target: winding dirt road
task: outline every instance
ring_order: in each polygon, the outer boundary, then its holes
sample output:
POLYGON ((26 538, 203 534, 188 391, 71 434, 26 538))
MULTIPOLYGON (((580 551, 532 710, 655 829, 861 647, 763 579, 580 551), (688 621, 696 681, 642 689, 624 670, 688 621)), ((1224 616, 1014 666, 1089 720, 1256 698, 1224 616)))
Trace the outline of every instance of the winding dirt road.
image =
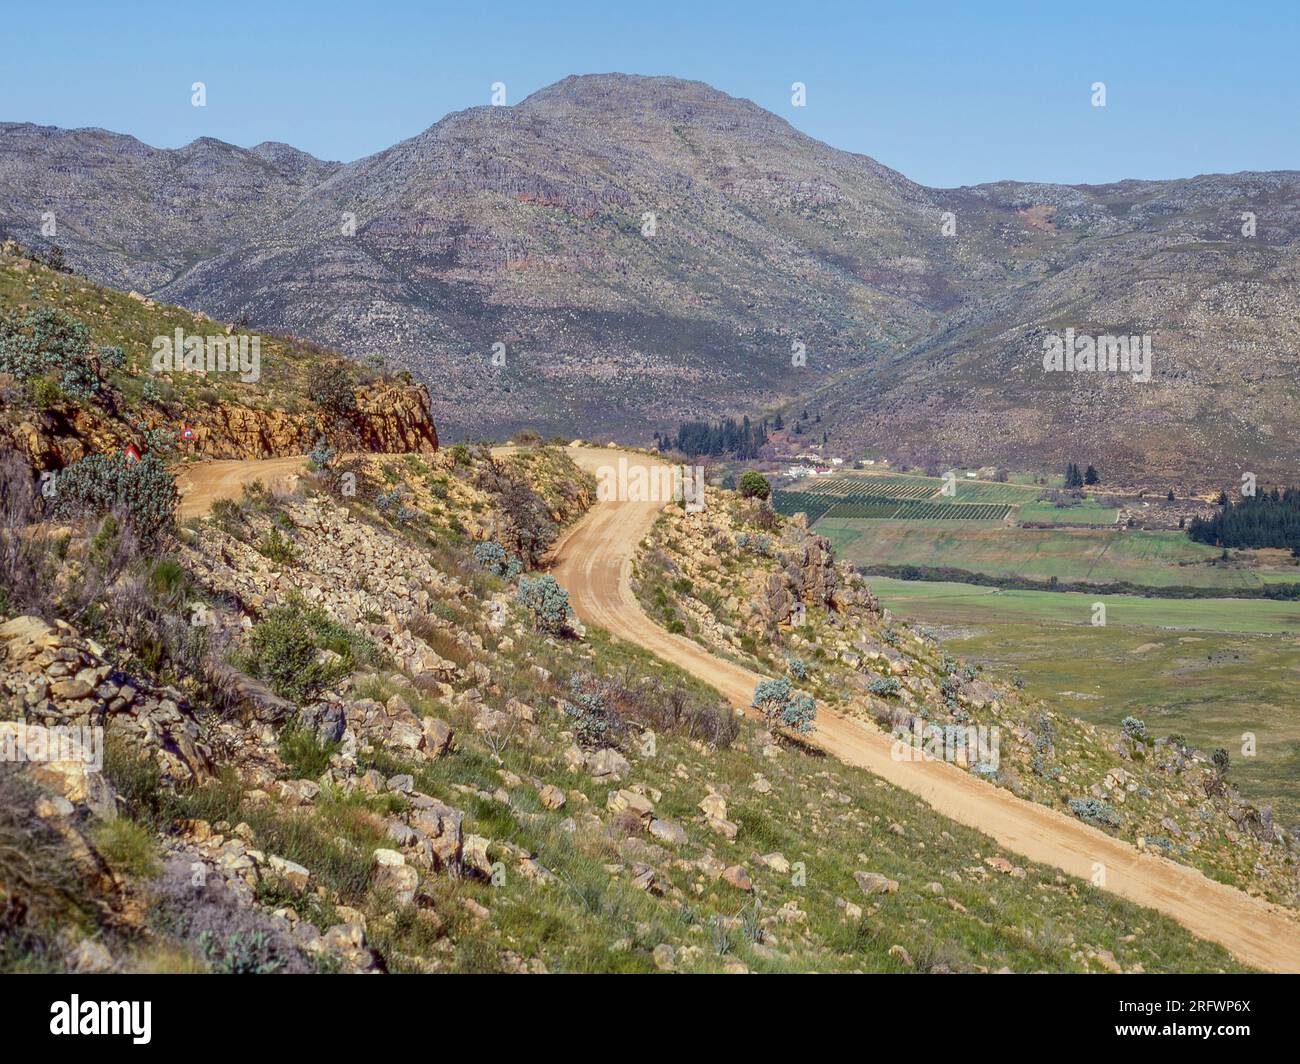
MULTIPOLYGON (((1063 814, 1020 799, 944 762, 900 762, 891 758, 892 740, 879 730, 822 709, 813 741, 843 762, 860 767, 922 798, 942 815, 982 831, 1010 851, 1091 882, 1099 865, 1105 871, 1105 889, 1173 918, 1200 937, 1223 944, 1243 963, 1273 972, 1300 972, 1300 924, 1284 909, 1208 879, 1198 871, 1141 851, 1063 814)), ((550 565, 580 617, 650 651, 715 687, 736 707, 747 708, 760 675, 715 656, 692 641, 668 632, 647 618, 631 590, 631 563, 663 503, 599 502, 555 544, 550 565)), ((247 484, 259 479, 269 487, 289 485, 306 461, 302 456, 253 461, 212 461, 185 467, 178 476, 182 518, 204 514, 215 499, 238 497, 247 484)), ((633 468, 647 459, 611 449, 569 448, 570 455, 593 474, 625 457, 633 468)))
MULTIPOLYGON (((1105 875, 1105 889, 1172 917, 1199 937, 1222 944, 1245 964, 1276 972, 1300 972, 1300 925, 1286 910, 1209 879, 1193 869, 1139 850, 1066 815, 1026 801, 943 762, 902 762, 891 758, 892 740, 882 732, 824 709, 819 713, 814 741, 832 755, 918 795, 944 816, 982 831, 1010 851, 1091 882, 1100 865, 1105 875)), ((631 589, 632 561, 663 504, 640 502, 599 502, 555 544, 550 569, 568 591, 577 616, 650 651, 713 686, 737 707, 748 708, 755 686, 762 677, 658 626, 645 615, 631 589)), ((572 448, 569 452, 588 472, 615 466, 622 452, 592 448, 572 448)), ((627 455, 630 466, 647 462, 641 456, 627 455)))

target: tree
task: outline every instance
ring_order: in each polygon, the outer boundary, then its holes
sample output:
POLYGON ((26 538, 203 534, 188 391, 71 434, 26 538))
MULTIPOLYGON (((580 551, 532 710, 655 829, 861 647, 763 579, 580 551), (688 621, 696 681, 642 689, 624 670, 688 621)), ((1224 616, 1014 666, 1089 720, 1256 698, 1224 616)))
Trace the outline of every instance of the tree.
POLYGON ((351 374, 346 367, 337 363, 327 363, 313 366, 309 372, 308 383, 308 394, 310 399, 327 412, 340 416, 348 414, 356 409, 355 385, 351 374))
POLYGON ((771 492, 771 485, 764 476, 756 471, 752 470, 745 472, 741 477, 739 483, 740 494, 745 498, 767 499, 771 492))
POLYGON ((1085 472, 1084 479, 1084 483, 1089 486, 1098 484, 1100 481, 1099 474, 1093 465, 1089 464, 1085 472))
POLYGON ((661 439, 661 450, 667 450, 670 445, 688 457, 731 455, 743 460, 756 458, 760 450, 768 441, 766 430, 763 424, 754 427, 747 415, 740 423, 729 417, 715 424, 700 421, 684 422, 679 426, 675 439, 665 436, 661 439))
POLYGON ((1239 502, 1226 501, 1210 518, 1194 517, 1188 525, 1188 534, 1193 540, 1216 546, 1242 548, 1273 548, 1288 549, 1300 545, 1300 489, 1288 488, 1283 491, 1272 491, 1244 498, 1239 502))
POLYGON ((1166 497, 1168 501, 1175 501, 1175 494, 1173 489, 1169 489, 1166 497))

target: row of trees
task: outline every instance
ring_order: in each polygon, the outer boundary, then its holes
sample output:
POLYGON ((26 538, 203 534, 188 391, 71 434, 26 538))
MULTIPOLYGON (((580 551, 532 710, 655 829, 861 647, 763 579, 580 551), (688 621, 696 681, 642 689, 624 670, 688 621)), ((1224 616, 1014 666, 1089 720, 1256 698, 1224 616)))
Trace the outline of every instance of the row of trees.
POLYGON ((1192 540, 1216 546, 1240 548, 1287 548, 1300 553, 1300 488, 1287 488, 1284 492, 1275 488, 1270 492, 1246 497, 1235 503, 1221 494, 1219 511, 1210 518, 1194 518, 1187 529, 1192 540))
POLYGON ((1065 488, 1074 488, 1095 485, 1100 482, 1099 474, 1093 465, 1089 464, 1085 470, 1081 472, 1077 463, 1072 462, 1067 465, 1065 476, 1065 488))
POLYGON ((766 421, 755 426, 746 415, 740 423, 730 417, 715 424, 701 421, 684 422, 679 427, 675 436, 655 433, 655 442, 659 451, 677 450, 691 458, 702 456, 728 456, 743 460, 758 458, 760 449, 768 443, 766 421))

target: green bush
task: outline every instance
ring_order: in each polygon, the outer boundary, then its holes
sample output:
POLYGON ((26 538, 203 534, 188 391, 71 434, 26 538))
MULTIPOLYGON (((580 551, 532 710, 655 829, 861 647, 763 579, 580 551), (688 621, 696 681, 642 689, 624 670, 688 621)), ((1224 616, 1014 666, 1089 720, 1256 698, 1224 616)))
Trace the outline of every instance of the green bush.
POLYGON ((750 706, 759 710, 770 726, 783 726, 800 733, 812 732, 816 713, 815 702, 809 695, 794 691, 788 677, 759 681, 750 706))
POLYGON ((292 541, 281 534, 278 528, 272 527, 268 533, 264 535, 257 545, 258 552, 275 564, 281 566, 293 565, 297 559, 296 549, 292 541))
POLYGON ((1149 737, 1147 727, 1143 721, 1130 715, 1125 717, 1120 724, 1126 737, 1135 742, 1145 744, 1149 737))
POLYGON ((35 408, 42 410, 48 410, 57 404, 62 396, 57 380, 49 376, 38 376, 27 380, 27 388, 30 401, 35 408))
POLYGON ((335 363, 326 363, 314 366, 309 373, 308 384, 308 394, 310 399, 327 412, 340 416, 349 414, 356 409, 355 383, 351 374, 343 365, 335 363))
POLYGON ((900 682, 895 676, 878 676, 868 682, 867 687, 869 692, 883 697, 895 694, 900 690, 900 682))
MULTIPOLYGON (((87 399, 99 391, 106 371, 125 367, 125 355, 118 347, 101 347, 96 351, 92 349, 89 331, 85 324, 63 310, 46 306, 39 306, 27 312, 19 321, 12 317, 0 320, 0 373, 9 373, 25 384, 47 376, 57 382, 57 390, 74 399, 87 399)), ((32 386, 32 398, 40 405, 50 405, 49 382, 32 386)))
POLYGON ((756 471, 751 470, 745 472, 741 477, 739 483, 739 489, 742 497, 749 498, 767 499, 771 492, 771 485, 764 476, 756 471))
POLYGON ((567 593, 549 573, 537 578, 524 577, 520 579, 516 594, 516 600, 532 614, 535 626, 540 630, 552 634, 558 634, 563 631, 571 612, 567 593))
POLYGON ((572 721, 576 740, 581 746, 592 748, 608 745, 611 730, 610 708, 606 698, 593 678, 576 675, 570 677, 571 701, 565 701, 562 706, 566 714, 572 721))
POLYGON ((474 560, 489 573, 508 579, 514 579, 522 570, 522 563, 518 557, 509 555, 501 545, 493 541, 487 541, 476 544, 473 551, 474 560))
POLYGON ((1103 826, 1118 827, 1121 821, 1118 814, 1111 805, 1093 797, 1070 799, 1068 803, 1069 807, 1079 818, 1088 822, 1103 826))
POLYGON ((121 511, 140 540, 153 541, 174 531, 176 506, 179 498, 172 475, 156 455, 150 454, 131 464, 122 453, 110 455, 91 455, 64 468, 54 482, 54 512, 59 516, 96 515, 121 511))
POLYGON ((271 610, 254 628, 249 651, 238 658, 237 665, 266 682, 280 695, 301 704, 310 700, 326 687, 352 672, 360 662, 373 662, 378 655, 375 647, 367 639, 335 622, 321 608, 310 608, 299 598, 271 610), (331 651, 339 657, 332 661, 318 660, 322 650, 331 651))

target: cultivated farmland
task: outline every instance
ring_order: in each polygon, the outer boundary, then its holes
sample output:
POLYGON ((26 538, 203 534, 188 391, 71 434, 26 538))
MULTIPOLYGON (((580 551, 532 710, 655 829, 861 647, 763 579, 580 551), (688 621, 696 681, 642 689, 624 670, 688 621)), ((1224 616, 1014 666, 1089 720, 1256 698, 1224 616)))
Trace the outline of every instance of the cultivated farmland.
POLYGON ((776 490, 774 508, 782 514, 806 513, 810 524, 824 517, 847 520, 886 520, 915 522, 952 521, 1001 522, 1011 514, 1015 506, 1035 500, 1041 489, 1030 486, 958 479, 954 497, 942 494, 945 481, 941 478, 896 474, 844 474, 811 482, 794 490, 776 490))

